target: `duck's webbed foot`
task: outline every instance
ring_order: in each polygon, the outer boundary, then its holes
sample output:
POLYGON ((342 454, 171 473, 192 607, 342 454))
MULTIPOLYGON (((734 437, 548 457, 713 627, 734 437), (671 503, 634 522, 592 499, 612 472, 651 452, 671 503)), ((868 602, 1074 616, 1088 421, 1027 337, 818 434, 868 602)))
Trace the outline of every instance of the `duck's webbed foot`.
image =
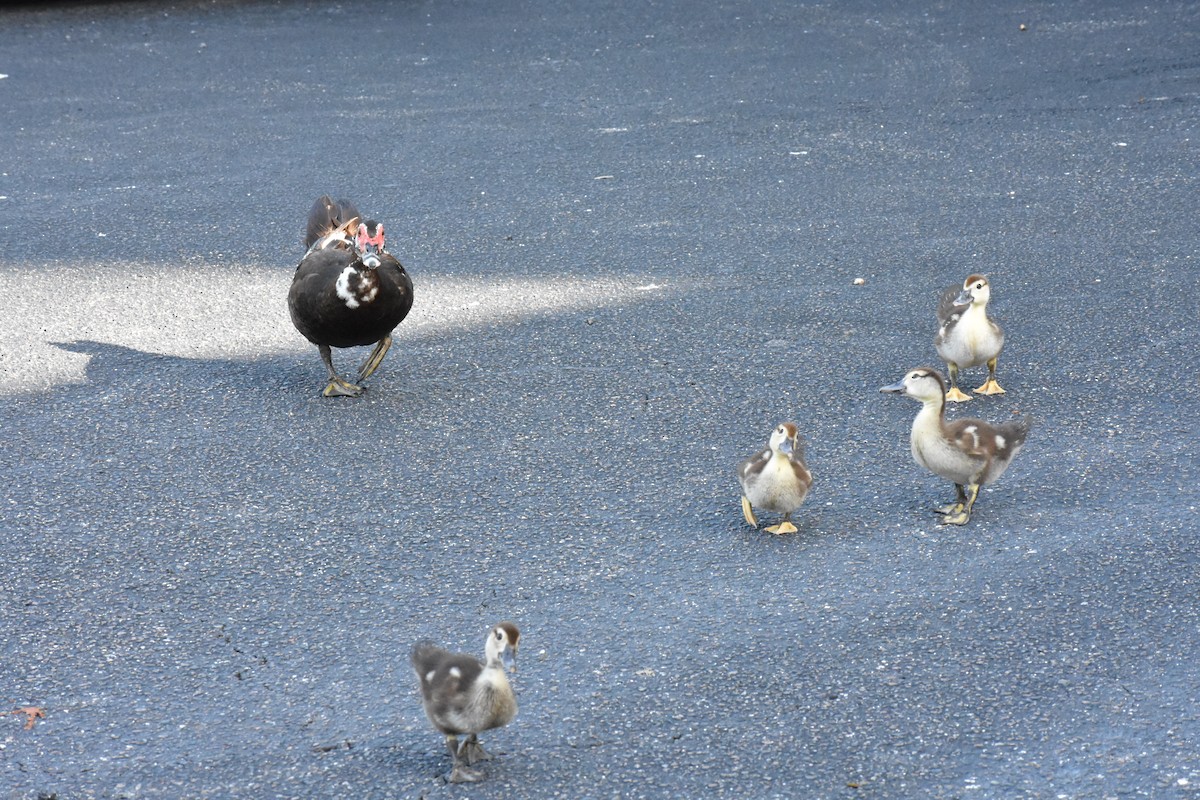
POLYGON ((360 382, 365 380, 371 376, 379 367, 392 343, 392 337, 388 335, 378 342, 368 357, 361 366, 358 372, 357 378, 360 382))
POLYGON ((980 489, 980 484, 975 484, 965 487, 956 484, 960 499, 960 508, 945 515, 942 519, 942 525, 964 525, 969 522, 974 503, 980 489))
POLYGON ((954 515, 962 511, 967 500, 967 496, 964 488, 961 484, 956 484, 956 502, 936 507, 936 512, 945 515, 954 515))
POLYGON ((743 495, 741 499, 742 509, 744 517, 748 524, 749 524, 756 529, 758 528, 758 521, 753 511, 750 501, 743 495))
POLYGON ((472 734, 462 742, 459 752, 459 758, 468 765, 473 765, 478 762, 490 760, 494 757, 487 751, 483 747, 479 742, 475 734, 472 734))
POLYGON ((972 399, 970 396, 964 393, 956 386, 952 386, 946 393, 946 400, 949 402, 965 402, 972 399))
POLYGON ((329 383, 323 392, 324 397, 346 396, 351 397, 359 396, 364 391, 363 387, 347 382, 337 374, 332 362, 331 348, 327 345, 319 345, 319 352, 328 372, 329 383))
POLYGON ((986 382, 974 391, 979 394, 988 395, 1002 394, 1006 391, 1001 387, 996 380, 995 373, 998 359, 994 358, 986 362, 989 369, 989 376, 986 382))
POLYGON ((784 518, 779 524, 765 528, 766 532, 774 534, 787 534, 797 532, 797 528, 790 520, 790 514, 784 516, 784 518))
POLYGON ((453 764, 451 772, 447 775, 442 776, 445 781, 452 783, 475 782, 482 780, 485 776, 482 772, 471 769, 463 755, 463 751, 467 746, 469 739, 464 739, 461 747, 456 736, 451 734, 445 734, 445 741, 446 747, 452 758, 453 764))
POLYGON ((473 769, 462 763, 456 763, 446 780, 451 783, 477 782, 483 780, 485 776, 483 772, 473 769))
POLYGON ((948 374, 950 387, 946 393, 946 401, 951 402, 963 402, 968 401, 972 398, 960 390, 957 385, 958 381, 959 368, 957 364, 951 362, 947 362, 948 374))
POLYGON ((350 383, 338 377, 331 380, 323 392, 323 396, 328 397, 342 396, 351 397, 355 397, 360 395, 364 392, 364 387, 350 383))

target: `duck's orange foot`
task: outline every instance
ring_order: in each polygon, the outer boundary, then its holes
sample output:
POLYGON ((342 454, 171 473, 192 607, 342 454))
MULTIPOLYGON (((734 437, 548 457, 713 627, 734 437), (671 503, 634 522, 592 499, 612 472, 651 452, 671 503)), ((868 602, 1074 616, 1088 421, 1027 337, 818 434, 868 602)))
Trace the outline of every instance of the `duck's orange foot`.
POLYGON ((758 521, 752 509, 751 503, 747 497, 742 496, 741 501, 744 518, 750 525, 757 529, 758 527, 758 521))
POLYGON ((972 398, 960 390, 956 387, 952 387, 946 394, 946 400, 950 402, 963 402, 968 401, 972 398))
POLYGON ((994 379, 989 379, 981 386, 973 391, 976 393, 986 395, 993 395, 1006 393, 1004 389, 999 386, 998 382, 994 379))

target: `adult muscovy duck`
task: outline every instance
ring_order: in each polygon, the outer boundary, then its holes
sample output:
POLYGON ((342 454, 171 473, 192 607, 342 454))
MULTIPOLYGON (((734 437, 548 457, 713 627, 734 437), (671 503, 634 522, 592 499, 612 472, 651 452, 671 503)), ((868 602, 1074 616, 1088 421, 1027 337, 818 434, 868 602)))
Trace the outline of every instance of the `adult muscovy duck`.
POLYGON ((328 371, 329 381, 323 396, 357 396, 364 390, 360 384, 378 369, 392 342, 391 333, 410 311, 413 301, 413 283, 400 262, 385 250, 384 225, 373 220, 362 221, 355 204, 345 200, 335 202, 327 195, 316 200, 309 214, 304 242, 308 249, 298 266, 288 296, 291 319, 300 333, 317 346, 328 371), (357 371, 357 384, 346 381, 337 374, 332 362, 331 347, 342 348, 375 344, 375 348, 357 371))

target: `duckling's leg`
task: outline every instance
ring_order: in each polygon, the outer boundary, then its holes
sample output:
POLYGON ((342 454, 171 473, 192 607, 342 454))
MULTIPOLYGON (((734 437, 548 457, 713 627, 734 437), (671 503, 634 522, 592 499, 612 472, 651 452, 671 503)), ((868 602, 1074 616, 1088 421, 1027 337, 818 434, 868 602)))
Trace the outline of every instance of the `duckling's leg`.
POLYGON ((364 388, 350 383, 338 376, 332 362, 331 348, 327 345, 319 345, 320 355, 327 368, 330 382, 322 394, 327 397, 340 396, 359 396, 364 388))
POLYGON ((469 765, 482 761, 490 760, 494 757, 484 749, 477 739, 477 735, 473 733, 465 739, 460 747, 460 754, 465 762, 469 765))
POLYGON ((790 513, 787 513, 779 524, 765 528, 764 531, 774 534, 784 534, 793 533, 798 530, 795 525, 790 522, 790 513))
POLYGON ((756 529, 758 528, 758 521, 753 512, 751 504, 747 497, 742 496, 741 500, 744 517, 748 523, 756 529))
POLYGON ((955 503, 945 505, 937 507, 936 511, 944 515, 950 514, 954 514, 962 510, 967 499, 964 487, 965 486, 955 483, 957 499, 955 503))
MULTIPOLYGON (((453 759, 453 768, 447 779, 450 783, 475 782, 482 780, 484 776, 481 772, 469 768, 462 757, 460 747, 456 735, 446 734, 446 745, 453 759)), ((466 740, 463 741, 465 748, 466 740)))
POLYGON ((371 353, 361 366, 357 377, 360 382, 365 380, 372 375, 380 365, 392 343, 392 338, 390 334, 379 341, 371 353))
POLYGON ((974 390, 977 393, 987 395, 1002 394, 1006 391, 996 382, 995 374, 998 357, 990 359, 987 363, 989 370, 989 378, 982 386, 974 390))
POLYGON ((965 502, 962 508, 958 512, 950 513, 943 517, 942 523, 949 525, 965 525, 970 519, 972 509, 980 488, 980 484, 971 484, 967 489, 967 494, 965 502))
POLYGON ((950 388, 946 394, 946 400, 952 402, 962 402, 971 400, 970 396, 962 392, 957 386, 957 382, 959 369, 956 363, 947 362, 948 372, 950 383, 950 388))

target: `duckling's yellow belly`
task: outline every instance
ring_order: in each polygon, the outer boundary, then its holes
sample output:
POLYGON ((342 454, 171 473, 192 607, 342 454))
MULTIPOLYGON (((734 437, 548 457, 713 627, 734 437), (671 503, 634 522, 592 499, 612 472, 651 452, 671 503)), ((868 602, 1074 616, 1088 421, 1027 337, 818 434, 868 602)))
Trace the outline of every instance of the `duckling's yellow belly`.
POLYGON ((746 480, 743 487, 747 497, 754 507, 778 513, 789 513, 799 508, 805 500, 807 493, 807 486, 799 482, 790 463, 784 459, 776 457, 771 460, 761 473, 746 480))
POLYGON ((948 335, 937 343, 937 350, 942 359, 961 368, 967 368, 985 363, 999 354, 1003 341, 1002 336, 985 314, 969 310, 948 335))
POLYGON ((463 733, 487 730, 508 724, 515 716, 518 710, 515 696, 501 668, 487 668, 479 677, 467 696, 460 698, 460 705, 448 711, 443 721, 448 726, 463 733))

